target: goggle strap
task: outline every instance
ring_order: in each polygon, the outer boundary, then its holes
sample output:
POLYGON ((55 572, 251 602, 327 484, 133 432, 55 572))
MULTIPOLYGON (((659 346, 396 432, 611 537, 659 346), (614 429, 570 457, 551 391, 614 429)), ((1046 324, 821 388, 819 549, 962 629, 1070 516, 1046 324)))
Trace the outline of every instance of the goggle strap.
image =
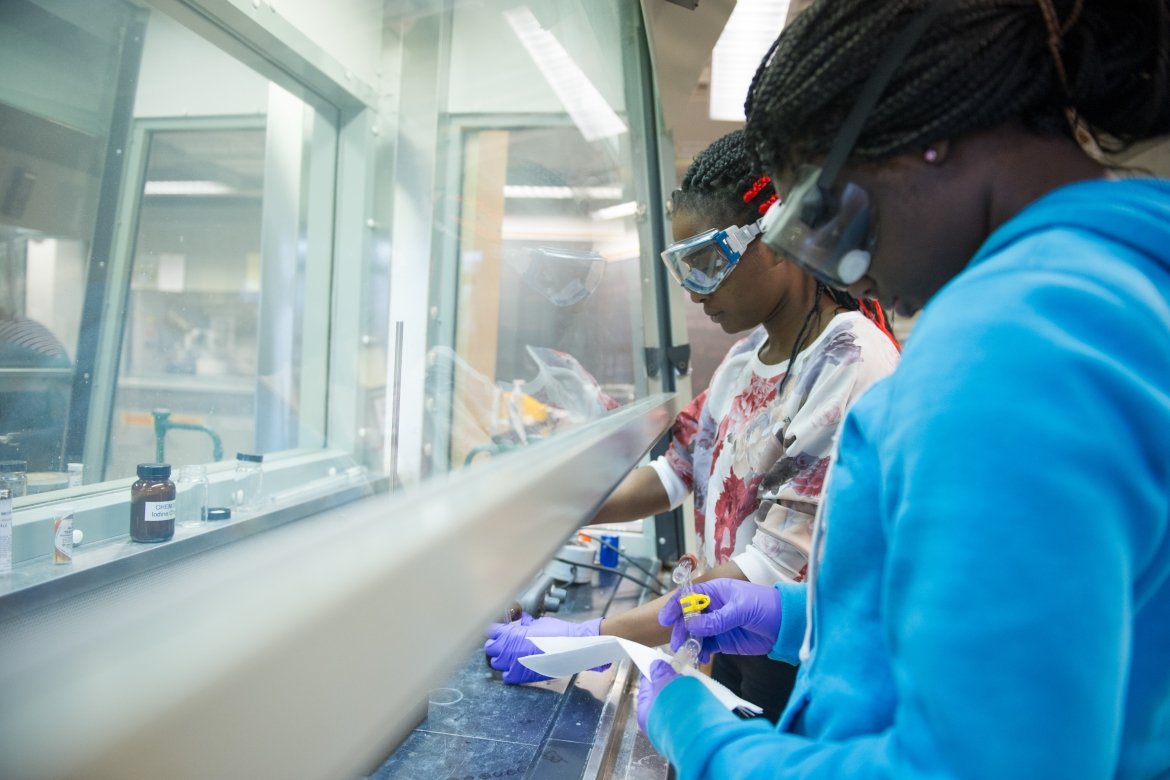
POLYGON ((762 232, 761 224, 762 219, 751 224, 728 231, 725 233, 727 246, 737 257, 740 256, 753 239, 762 232))
POLYGON ((818 188, 825 192, 831 189, 840 171, 854 147, 872 110, 900 65, 936 17, 940 15, 954 0, 936 0, 899 32, 875 67, 850 111, 830 150, 817 182, 818 188))

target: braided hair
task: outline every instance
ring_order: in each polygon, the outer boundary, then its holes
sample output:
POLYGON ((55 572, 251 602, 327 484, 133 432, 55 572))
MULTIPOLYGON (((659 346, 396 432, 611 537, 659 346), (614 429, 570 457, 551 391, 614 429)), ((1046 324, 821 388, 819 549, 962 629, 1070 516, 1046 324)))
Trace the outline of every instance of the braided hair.
MULTIPOLYGON (((1120 151, 1137 141, 1170 132, 1170 0, 955 0, 929 27, 897 70, 872 112, 850 157, 855 160, 881 160, 945 139, 1015 121, 1035 134, 1094 140, 1105 151, 1120 151)), ((864 82, 895 35, 934 0, 819 0, 799 15, 779 36, 757 71, 747 98, 746 145, 761 169, 776 173, 825 153, 864 82)))
MULTIPOLYGON (((684 210, 699 217, 709 225, 750 225, 760 218, 777 199, 770 177, 762 174, 751 164, 744 141, 744 131, 736 130, 718 139, 697 155, 684 174, 680 188, 671 193, 672 211, 684 210)), ((860 311, 899 347, 885 313, 878 300, 857 300, 846 292, 829 288, 817 281, 813 305, 804 320, 792 347, 789 366, 810 339, 820 311, 819 303, 827 293, 839 308, 851 311, 860 311)))
POLYGON ((712 225, 746 225, 756 222, 777 198, 770 178, 755 171, 750 164, 744 144, 743 130, 736 130, 716 140, 696 156, 684 174, 680 188, 671 194, 672 207, 693 213, 712 225))

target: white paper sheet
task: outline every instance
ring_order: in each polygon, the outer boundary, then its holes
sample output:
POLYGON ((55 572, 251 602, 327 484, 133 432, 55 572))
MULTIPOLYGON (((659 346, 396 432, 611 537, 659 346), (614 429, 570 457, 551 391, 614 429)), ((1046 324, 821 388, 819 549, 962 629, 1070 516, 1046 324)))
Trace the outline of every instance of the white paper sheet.
MULTIPOLYGON (((629 658, 644 676, 649 676, 650 666, 655 659, 670 662, 671 658, 660 649, 648 647, 639 643, 612 636, 591 636, 587 637, 529 637, 544 654, 521 657, 519 661, 531 670, 549 677, 564 677, 604 664, 617 662, 629 658)), ((759 715, 761 708, 737 696, 720 683, 694 669, 685 669, 683 673, 691 675, 704 684, 723 706, 730 710, 740 708, 759 715)))

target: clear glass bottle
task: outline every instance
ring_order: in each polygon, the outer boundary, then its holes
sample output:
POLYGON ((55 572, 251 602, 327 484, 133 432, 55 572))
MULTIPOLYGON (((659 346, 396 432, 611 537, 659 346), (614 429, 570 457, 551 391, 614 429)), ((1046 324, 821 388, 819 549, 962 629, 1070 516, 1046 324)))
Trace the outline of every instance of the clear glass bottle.
POLYGON ((263 455, 239 452, 236 457, 234 489, 232 495, 234 508, 241 513, 255 512, 259 507, 262 494, 262 469, 263 455))
POLYGON ((209 489, 207 470, 204 465, 194 464, 180 467, 176 480, 176 521, 180 527, 197 527, 207 519, 207 512, 209 489))
POLYGON ((136 542, 162 542, 171 539, 174 535, 176 487, 170 476, 172 467, 168 464, 140 464, 137 468, 138 480, 131 485, 131 501, 130 538, 136 542))
POLYGON ((13 499, 27 494, 27 460, 2 460, 0 464, 0 486, 9 490, 13 499))

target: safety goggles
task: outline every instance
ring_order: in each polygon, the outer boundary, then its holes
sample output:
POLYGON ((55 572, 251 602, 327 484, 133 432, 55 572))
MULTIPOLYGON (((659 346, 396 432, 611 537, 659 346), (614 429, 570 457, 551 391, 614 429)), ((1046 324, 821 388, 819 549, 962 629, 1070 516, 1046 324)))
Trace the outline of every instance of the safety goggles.
POLYGON ((551 246, 541 246, 532 248, 510 247, 504 250, 505 260, 521 277, 528 286, 542 295, 555 305, 561 307, 573 306, 587 299, 598 286, 603 277, 606 264, 604 257, 595 251, 551 246))
POLYGON ((720 230, 710 230, 675 243, 661 253, 661 257, 673 279, 685 289, 696 294, 709 294, 718 288, 735 267, 749 244, 762 233, 763 218, 747 226, 733 226, 720 230))
POLYGON ((763 218, 763 239, 766 245, 782 256, 792 260, 817 279, 833 287, 844 289, 861 279, 869 269, 873 242, 870 224, 870 199, 865 190, 851 182, 837 182, 826 188, 821 185, 822 168, 802 165, 797 171, 795 184, 784 201, 773 204, 763 218))

